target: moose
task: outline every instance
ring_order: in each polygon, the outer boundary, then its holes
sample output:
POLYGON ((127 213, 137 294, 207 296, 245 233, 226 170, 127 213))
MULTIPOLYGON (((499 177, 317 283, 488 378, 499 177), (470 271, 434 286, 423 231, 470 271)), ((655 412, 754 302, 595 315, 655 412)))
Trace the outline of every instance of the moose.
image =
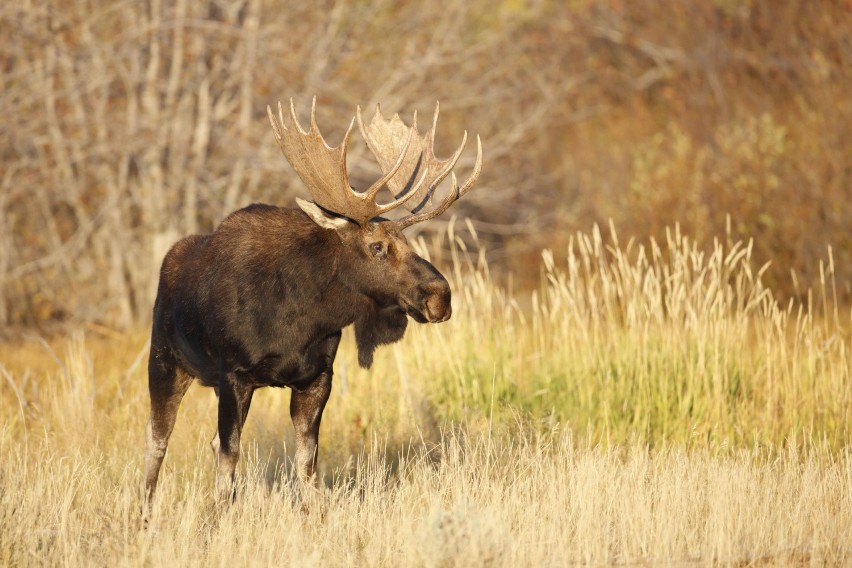
POLYGON ((359 106, 338 148, 329 147, 316 125, 316 98, 312 100, 310 130, 303 131, 290 98, 290 127, 286 126, 280 101, 277 116, 267 107, 275 138, 284 156, 306 186, 312 201, 296 198, 298 209, 254 203, 227 216, 211 234, 187 236, 173 245, 163 260, 153 314, 149 366, 150 417, 146 427, 145 494, 152 498, 180 403, 192 380, 215 389, 218 399, 218 429, 211 443, 216 465, 216 498, 232 501, 242 431, 255 389, 268 386, 292 388, 290 413, 295 432, 294 470, 301 486, 315 486, 319 424, 332 388, 333 366, 343 328, 353 324, 360 367, 370 368, 376 347, 402 339, 409 317, 420 323, 441 323, 451 317, 451 293, 447 280, 431 263, 416 254, 401 231, 441 214, 477 181, 482 165, 482 143, 477 135, 477 157, 469 178, 459 187, 454 170, 468 139, 465 131, 459 148, 447 159, 437 159, 433 149, 440 106, 436 105, 431 128, 423 135, 418 131, 416 111, 410 127, 396 115, 386 120, 378 106, 371 122, 365 126, 359 106), (381 176, 363 192, 350 187, 346 159, 348 142, 356 119, 363 139, 379 165, 381 176), (450 174, 451 189, 439 203, 432 203, 436 188, 450 174), (386 187, 394 197, 386 203, 377 203, 377 193, 386 187), (404 206, 405 214, 395 221, 381 215, 404 206))

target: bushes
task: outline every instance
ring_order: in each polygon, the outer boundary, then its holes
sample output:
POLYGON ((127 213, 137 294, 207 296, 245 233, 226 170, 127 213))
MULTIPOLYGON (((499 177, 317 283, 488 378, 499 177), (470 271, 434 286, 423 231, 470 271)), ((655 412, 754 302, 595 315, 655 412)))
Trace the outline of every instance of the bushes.
MULTIPOLYGON (((812 151, 802 150, 819 144, 817 140, 792 140, 787 128, 767 113, 718 125, 709 141, 701 143, 674 125, 650 137, 647 143, 639 146, 633 157, 633 176, 630 183, 630 200, 639 234, 659 235, 664 227, 678 223, 685 232, 704 242, 725 234, 736 239, 755 239, 754 259, 759 264, 773 262, 765 280, 780 296, 803 295, 807 290, 795 288, 798 282, 819 283, 819 258, 827 258, 829 245, 839 246, 844 256, 849 254, 845 225, 837 218, 850 214, 839 208, 839 195, 827 198, 827 188, 807 184, 807 174, 814 158, 812 151)), ((837 277, 840 282, 849 282, 851 273, 844 265, 837 277)), ((812 125, 806 132, 816 132, 816 125, 812 125)), ((844 288, 845 300, 850 291, 844 288)))

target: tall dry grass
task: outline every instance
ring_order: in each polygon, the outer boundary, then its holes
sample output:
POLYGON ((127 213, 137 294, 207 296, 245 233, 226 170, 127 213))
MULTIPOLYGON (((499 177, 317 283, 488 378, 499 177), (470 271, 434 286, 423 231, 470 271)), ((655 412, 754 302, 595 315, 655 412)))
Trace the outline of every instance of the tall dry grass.
POLYGON ((808 303, 779 305, 760 279, 765 267, 754 267, 753 244, 720 239, 709 254, 675 228, 668 231, 665 241, 642 246, 632 242, 621 244, 613 227, 606 236, 597 229, 574 236, 564 259, 547 250, 543 257, 541 290, 527 300, 496 289, 481 258, 477 266, 454 255, 455 283, 460 299, 460 313, 446 327, 418 330, 406 343, 415 355, 400 359, 437 380, 427 382, 422 398, 433 402, 443 417, 458 419, 486 414, 507 405, 584 430, 591 427, 594 439, 625 442, 638 438, 647 444, 662 441, 720 445, 773 445, 817 435, 838 449, 850 439, 852 388, 849 343, 850 313, 838 307, 833 286, 833 260, 822 267, 822 287, 810 293, 808 303), (467 262, 467 277, 458 267, 467 262))
POLYGON ((852 516, 850 453, 832 455, 818 449, 770 458, 753 451, 725 457, 673 447, 650 452, 638 445, 623 449, 591 447, 567 434, 523 435, 516 440, 448 434, 437 446, 407 448, 391 469, 380 441, 357 456, 345 473, 338 473, 308 513, 302 512, 292 487, 282 480, 279 466, 253 441, 243 464, 237 504, 222 512, 212 509, 211 459, 200 435, 190 451, 178 455, 173 448, 157 500, 150 531, 140 531, 138 520, 139 453, 134 445, 110 440, 84 448, 58 448, 47 441, 25 448, 12 447, 6 430, 1 441, 5 457, 0 558, 5 565, 160 565, 203 566, 270 565, 555 566, 571 564, 708 564, 837 565, 849 560, 852 516))
POLYGON ((287 413, 289 391, 271 389, 256 395, 244 434, 238 503, 222 511, 212 507, 213 465, 208 443, 215 429, 215 398, 210 390, 192 388, 183 403, 165 463, 150 530, 140 530, 142 445, 147 410, 145 333, 107 335, 95 329, 50 341, 30 337, 0 347, 0 562, 4 565, 420 565, 424 566, 614 564, 833 565, 847 563, 852 553, 852 456, 849 451, 850 407, 849 314, 832 306, 830 263, 824 267, 825 284, 808 305, 779 306, 762 284, 747 244, 722 242, 705 255, 675 229, 666 240, 645 249, 596 232, 576 236, 567 254, 545 253, 540 291, 529 298, 495 286, 481 257, 463 250, 465 240, 450 230, 447 263, 455 294, 454 318, 441 326, 412 326, 403 341, 379 351, 372 371, 359 370, 350 336, 345 337, 336 366, 335 387, 322 427, 320 465, 322 490, 304 513, 289 475, 293 443, 287 413))

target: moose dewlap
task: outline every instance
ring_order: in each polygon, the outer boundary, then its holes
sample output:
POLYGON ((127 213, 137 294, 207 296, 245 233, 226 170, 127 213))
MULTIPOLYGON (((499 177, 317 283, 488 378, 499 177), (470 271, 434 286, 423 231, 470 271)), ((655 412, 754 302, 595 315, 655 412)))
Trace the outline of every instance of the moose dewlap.
POLYGON ((309 190, 312 201, 297 199, 298 209, 255 204, 230 214, 212 234, 188 236, 175 244, 163 260, 153 318, 149 370, 150 413, 145 460, 145 485, 148 498, 153 494, 181 399, 194 379, 215 389, 218 396, 218 430, 212 442, 216 465, 216 485, 219 498, 232 498, 241 434, 255 389, 268 386, 292 388, 290 411, 296 438, 295 467, 300 482, 314 484, 319 424, 331 390, 334 361, 343 328, 354 323, 360 365, 370 367, 376 346, 401 340, 409 317, 420 323, 439 323, 451 317, 451 294, 447 281, 433 265, 413 252, 401 230, 441 214, 476 182, 481 169, 482 147, 477 136, 477 157, 472 174, 461 187, 452 171, 465 147, 467 134, 451 157, 443 161, 434 156, 434 140, 439 110, 436 105, 432 126, 425 134, 418 133, 416 112, 410 127, 397 116, 387 120, 378 109, 369 125, 364 124, 359 107, 338 149, 329 147, 316 126, 314 98, 309 131, 300 128, 291 98, 289 128, 279 102, 277 117, 268 109, 274 134, 284 155, 309 190), (349 185, 346 163, 347 144, 355 121, 383 174, 366 191, 358 192, 349 185), (450 174, 452 182, 448 195, 434 207, 431 201, 436 187, 450 174), (409 212, 396 222, 379 216, 398 207, 409 212), (396 197, 388 203, 378 204, 375 197, 384 186, 396 197))

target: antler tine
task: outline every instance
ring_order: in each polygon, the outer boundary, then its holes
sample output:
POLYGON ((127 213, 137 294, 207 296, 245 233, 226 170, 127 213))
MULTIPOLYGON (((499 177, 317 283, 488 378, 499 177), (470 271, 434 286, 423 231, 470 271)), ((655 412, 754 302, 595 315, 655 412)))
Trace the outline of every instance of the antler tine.
MULTIPOLYGON (((430 202, 434 190, 446 177, 452 170, 459 159, 466 144, 467 138, 467 132, 464 130, 462 142, 453 154, 447 160, 438 160, 434 153, 434 144, 437 130, 437 126, 440 109, 440 103, 436 100, 431 129, 425 134, 423 151, 426 155, 422 158, 430 164, 436 164, 431 168, 433 176, 424 188, 426 193, 422 197, 421 201, 415 208, 415 212, 421 209, 430 202)), ((416 131, 416 110, 412 128, 416 131)))
POLYGON ((347 180, 346 187, 351 190, 351 186, 349 186, 348 182, 347 165, 346 160, 348 144, 355 122, 354 116, 353 117, 344 135, 344 137, 340 147, 341 149, 339 160, 340 171, 343 173, 347 180))
MULTIPOLYGON (((280 133, 277 121, 275 115, 274 115, 271 107, 267 104, 267 111, 268 117, 270 121, 276 141, 280 139, 280 133)), ((280 102, 279 104, 279 112, 280 110, 280 102)))
POLYGON ((307 132, 302 129, 300 124, 299 124, 294 105, 294 101, 292 97, 289 100, 289 107, 290 113, 291 127, 296 127, 301 134, 307 134, 307 132))
MULTIPOLYGON (((448 159, 443 161, 444 166, 437 171, 433 171, 433 177, 428 185, 426 197, 420 204, 418 210, 430 202, 435 189, 446 177, 452 170, 458 161, 466 145, 467 137, 467 132, 465 129, 461 143, 454 153, 448 159)), ((429 138, 425 151, 427 151, 431 161, 440 162, 435 156, 434 151, 434 145, 437 129, 438 118, 440 110, 439 101, 436 101, 435 110, 433 114, 433 121, 431 129, 427 134, 429 138)))
POLYGON ((400 206, 410 200, 417 192, 429 175, 429 170, 426 166, 419 180, 415 183, 411 189, 398 198, 388 204, 377 206, 377 208, 380 214, 387 212, 395 208, 400 206))
POLYGON ((460 196, 465 194, 477 180, 481 172, 482 164, 482 146, 480 136, 477 134, 477 157, 474 165, 474 169, 468 179, 462 187, 460 191, 460 196))
POLYGON ((399 228, 403 229, 420 222, 436 217, 445 211, 451 204, 457 200, 460 195, 456 175, 452 172, 451 177, 452 187, 450 191, 438 207, 431 210, 424 211, 404 217, 398 221, 399 228))
POLYGON ((482 148, 480 136, 477 134, 477 158, 474 166, 474 170, 461 188, 458 187, 457 178, 454 171, 451 175, 452 186, 450 191, 441 203, 434 209, 406 216, 397 222, 400 229, 403 229, 417 223, 434 218, 448 209, 456 200, 467 192, 477 180, 481 172, 482 158, 482 148))
MULTIPOLYGON (((316 121, 316 96, 312 96, 312 102, 310 118, 310 124, 311 130, 319 131, 316 121)), ((292 97, 291 99, 291 108, 292 106, 292 97)))
MULTIPOLYGON (((463 138, 461 143, 453 155, 447 160, 447 164, 442 171, 438 173, 430 185, 433 190, 450 172, 458 161, 466 145, 467 139, 467 131, 464 131, 463 138)), ((430 149, 433 149, 434 139, 434 132, 433 130, 432 140, 430 144, 430 149)))

